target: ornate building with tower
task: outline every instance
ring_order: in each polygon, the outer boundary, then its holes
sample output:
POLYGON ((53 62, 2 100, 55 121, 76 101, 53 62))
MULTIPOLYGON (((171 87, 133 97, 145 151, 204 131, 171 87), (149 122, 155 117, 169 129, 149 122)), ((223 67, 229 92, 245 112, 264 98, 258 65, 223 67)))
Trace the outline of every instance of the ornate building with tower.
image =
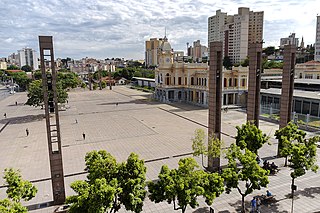
MULTIPOLYGON (((209 68, 207 63, 189 63, 179 60, 175 60, 173 51, 167 38, 165 37, 159 49, 160 50, 158 54, 159 64, 155 71, 155 81, 156 85, 155 92, 155 98, 164 102, 184 102, 206 107, 208 106, 208 92, 209 68)), ((232 104, 237 105, 246 105, 246 98, 248 69, 244 67, 235 67, 231 70, 223 70, 223 83, 222 87, 223 93, 223 105, 228 105, 232 104)))

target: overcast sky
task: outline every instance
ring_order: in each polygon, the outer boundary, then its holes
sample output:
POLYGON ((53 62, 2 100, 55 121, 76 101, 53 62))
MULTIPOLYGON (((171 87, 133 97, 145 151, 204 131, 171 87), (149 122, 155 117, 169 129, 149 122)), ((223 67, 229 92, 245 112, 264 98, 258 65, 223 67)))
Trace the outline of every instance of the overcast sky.
POLYGON ((123 57, 127 59, 144 59, 145 41, 152 37, 164 37, 165 26, 167 30, 167 36, 174 50, 185 50, 187 42, 191 43, 199 39, 201 43, 207 46, 207 21, 209 16, 215 15, 215 11, 219 9, 231 15, 237 13, 237 7, 247 7, 255 11, 264 11, 264 46, 274 45, 278 47, 280 38, 289 36, 290 32, 295 32, 298 38, 304 37, 305 44, 313 44, 315 40, 317 12, 320 14, 320 0, 219 0, 116 0, 5 0, 1 0, 0 9, 0 57, 5 57, 23 47, 30 47, 38 51, 38 35, 53 35, 54 42, 55 57, 69 57, 77 59, 84 57, 104 58, 111 57, 123 57))

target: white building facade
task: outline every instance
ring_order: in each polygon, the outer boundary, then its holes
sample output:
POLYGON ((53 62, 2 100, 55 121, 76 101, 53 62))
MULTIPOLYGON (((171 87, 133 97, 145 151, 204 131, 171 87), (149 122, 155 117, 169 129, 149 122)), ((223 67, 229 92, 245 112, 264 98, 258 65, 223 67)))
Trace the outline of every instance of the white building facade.
POLYGON ((31 70, 35 70, 39 69, 38 62, 38 58, 35 50, 34 50, 30 48, 23 48, 22 50, 18 50, 18 59, 20 68, 26 65, 28 65, 33 69, 31 70))

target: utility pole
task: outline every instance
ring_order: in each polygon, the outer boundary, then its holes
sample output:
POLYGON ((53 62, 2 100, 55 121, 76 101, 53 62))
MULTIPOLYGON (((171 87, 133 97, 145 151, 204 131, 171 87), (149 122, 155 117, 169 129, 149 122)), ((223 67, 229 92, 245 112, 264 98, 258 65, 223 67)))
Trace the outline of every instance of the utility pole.
POLYGON ((108 76, 109 78, 109 86, 110 90, 112 90, 111 79, 111 62, 110 64, 108 76))
POLYGON ((51 178, 53 197, 53 205, 59 205, 65 203, 65 193, 64 178, 63 167, 62 154, 61 141, 59 120, 58 107, 58 103, 56 83, 57 76, 55 68, 53 46, 52 36, 39 36, 40 56, 42 77, 43 93, 44 98, 45 112, 47 135, 49 155, 51 178), (46 71, 45 64, 45 59, 49 60, 51 65, 51 70, 48 74, 46 71))
POLYGON ((99 86, 100 90, 102 90, 102 86, 101 77, 101 65, 100 63, 98 67, 99 79, 99 86))

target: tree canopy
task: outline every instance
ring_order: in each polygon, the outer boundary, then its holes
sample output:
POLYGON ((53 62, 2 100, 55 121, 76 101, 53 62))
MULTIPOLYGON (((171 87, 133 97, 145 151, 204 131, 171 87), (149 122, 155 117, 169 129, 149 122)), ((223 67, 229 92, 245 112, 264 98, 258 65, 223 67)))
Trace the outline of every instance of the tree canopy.
MULTIPOLYGON (((43 104, 43 93, 42 80, 35 80, 29 84, 28 93, 27 95, 28 99, 26 103, 28 105, 37 107, 38 106, 42 106, 43 104)), ((58 104, 59 103, 65 103, 68 97, 67 91, 62 88, 62 83, 58 81, 56 85, 57 87, 58 104)), ((49 96, 53 96, 53 93, 49 91, 49 96)))
POLYGON ((13 73, 8 73, 8 75, 12 77, 15 83, 19 85, 20 87, 20 89, 25 90, 31 81, 31 78, 30 80, 25 72, 15 72, 13 73))
POLYGON ((231 69, 233 64, 232 64, 231 60, 229 56, 225 56, 223 60, 223 66, 227 69, 231 69))
POLYGON ((25 65, 21 67, 21 71, 22 70, 26 72, 31 72, 32 71, 32 67, 28 65, 25 65))
POLYGON ((291 122, 289 122, 286 126, 278 130, 276 130, 275 135, 276 139, 278 139, 278 147, 279 153, 278 153, 281 157, 285 157, 285 166, 287 166, 287 161, 288 155, 289 157, 292 152, 292 143, 296 142, 295 141, 302 144, 304 139, 306 135, 305 131, 299 130, 297 125, 291 122))
POLYGON ((8 183, 8 187, 6 191, 7 195, 7 198, 0 200, 0 212, 7 213, 25 213, 27 212, 27 208, 21 205, 20 201, 22 200, 27 201, 31 200, 35 196, 37 192, 37 188, 31 184, 31 182, 22 179, 20 172, 11 168, 7 169, 5 169, 5 173, 4 178, 7 185, 8 183))
POLYGON ((77 194, 67 198, 67 203, 71 203, 70 212, 107 212, 105 211, 113 212, 117 212, 123 204, 126 210, 136 212, 141 212, 146 193, 145 187, 146 173, 146 168, 144 165, 144 161, 139 159, 138 155, 131 153, 126 162, 119 164, 117 163, 115 158, 104 150, 88 152, 85 158, 86 164, 86 170, 89 173, 86 181, 77 181, 72 183, 71 187, 77 194))
POLYGON ((265 134, 251 122, 246 122, 248 123, 244 124, 240 127, 241 126, 236 126, 237 131, 236 140, 236 145, 240 147, 242 150, 246 148, 250 150, 252 152, 256 154, 258 154, 258 150, 263 146, 263 144, 267 143, 269 139, 269 137, 265 134))
POLYGON ((263 187, 267 186, 269 182, 268 177, 268 171, 267 171, 260 167, 256 160, 256 154, 250 151, 249 149, 245 148, 244 153, 241 151, 240 147, 232 143, 227 152, 226 157, 228 159, 228 163, 227 168, 223 170, 223 174, 222 177, 224 178, 226 186, 226 192, 230 193, 233 188, 237 189, 240 194, 241 194, 242 198, 242 212, 246 211, 245 210, 244 197, 251 193, 255 190, 259 190, 263 187), (240 166, 236 165, 240 162, 240 166))
POLYGON ((192 144, 193 156, 200 156, 201 154, 202 161, 202 165, 205 169, 206 168, 208 167, 204 165, 204 160, 203 162, 204 156, 215 158, 222 156, 221 155, 221 153, 222 141, 217 138, 213 136, 208 137, 205 133, 203 129, 196 129, 195 132, 195 136, 192 140, 192 144), (208 138, 208 145, 205 144, 206 138, 208 138))
POLYGON ((215 173, 207 173, 202 170, 198 170, 198 165, 196 161, 192 158, 186 158, 180 159, 178 168, 170 170, 167 165, 163 165, 160 172, 158 176, 159 180, 155 182, 149 182, 148 184, 149 194, 150 192, 149 198, 153 201, 157 203, 167 201, 169 204, 174 203, 174 210, 180 210, 185 213, 187 206, 195 208, 199 205, 197 201, 197 196, 202 196, 205 198, 205 202, 209 205, 211 205, 214 199, 220 195, 224 190, 223 178, 219 174, 215 173), (179 207, 175 207, 177 203, 179 207))

